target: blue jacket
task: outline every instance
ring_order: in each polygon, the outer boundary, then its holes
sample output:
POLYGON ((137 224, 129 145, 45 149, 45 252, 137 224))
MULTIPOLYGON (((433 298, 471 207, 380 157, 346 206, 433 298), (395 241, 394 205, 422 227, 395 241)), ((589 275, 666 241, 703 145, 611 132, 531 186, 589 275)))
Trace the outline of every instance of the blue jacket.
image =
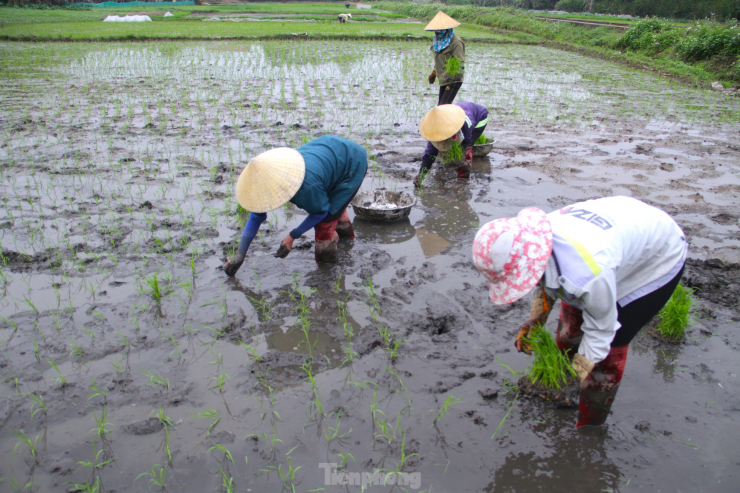
POLYGON ((362 183, 367 169, 367 154, 363 147, 349 140, 330 135, 325 135, 305 144, 296 150, 304 157, 305 165, 305 175, 303 183, 296 193, 289 201, 310 214, 319 214, 324 213, 333 214, 339 211, 349 200, 362 183))

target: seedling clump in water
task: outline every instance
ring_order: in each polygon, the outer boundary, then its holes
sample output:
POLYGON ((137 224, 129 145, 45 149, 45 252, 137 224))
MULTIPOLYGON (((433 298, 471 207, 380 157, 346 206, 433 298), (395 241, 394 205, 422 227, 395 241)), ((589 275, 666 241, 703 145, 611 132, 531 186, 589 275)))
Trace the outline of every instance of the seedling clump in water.
POLYGON ((683 338, 685 332, 692 320, 690 313, 694 300, 693 294, 695 289, 686 287, 679 283, 676 287, 670 299, 657 315, 659 322, 656 331, 665 338, 672 341, 677 341, 683 338))
POLYGON ((570 359, 558 348, 555 340, 550 333, 540 326, 536 326, 525 340, 531 345, 534 356, 532 368, 527 378, 533 383, 542 385, 544 388, 561 390, 562 386, 568 383, 569 378, 577 376, 575 370, 572 368, 570 359))

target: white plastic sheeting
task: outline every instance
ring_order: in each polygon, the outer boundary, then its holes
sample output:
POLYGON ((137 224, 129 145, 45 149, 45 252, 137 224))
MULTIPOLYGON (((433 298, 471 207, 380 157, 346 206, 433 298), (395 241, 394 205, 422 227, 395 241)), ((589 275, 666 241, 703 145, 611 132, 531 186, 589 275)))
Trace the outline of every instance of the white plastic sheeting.
POLYGON ((117 15, 110 15, 105 18, 103 22, 152 22, 151 18, 147 15, 135 15, 125 16, 121 17, 117 15))
POLYGON ((165 13, 163 17, 171 17, 175 15, 171 14, 169 11, 165 13))

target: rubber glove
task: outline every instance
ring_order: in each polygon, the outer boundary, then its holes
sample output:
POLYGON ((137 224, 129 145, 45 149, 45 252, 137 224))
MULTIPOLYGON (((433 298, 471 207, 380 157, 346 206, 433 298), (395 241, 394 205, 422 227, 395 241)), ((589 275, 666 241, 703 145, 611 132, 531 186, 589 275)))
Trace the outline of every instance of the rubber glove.
POLYGON ((533 327, 540 325, 544 325, 552 309, 555 300, 549 297, 540 286, 540 291, 533 300, 529 319, 525 323, 520 326, 516 339, 515 344, 516 349, 520 352, 524 352, 531 355, 531 346, 523 339, 528 336, 533 327))
POLYGON ((472 147, 468 147, 464 152, 464 156, 465 160, 468 164, 472 163, 473 157, 472 151, 472 147))
POLYGON ((231 259, 227 261, 223 268, 224 272, 230 277, 234 277, 236 273, 244 262, 245 256, 237 252, 231 259))
POLYGON ((279 248, 276 254, 274 254, 274 257, 279 258, 286 258, 292 249, 293 242, 293 238, 289 235, 283 239, 279 248))
POLYGON ((436 70, 433 70, 429 76, 428 78, 429 84, 433 84, 435 82, 437 74, 436 75, 436 70))
POLYGON ((578 375, 581 382, 582 382, 586 379, 593 369, 595 365, 589 360, 577 352, 573 358, 572 366, 578 375))

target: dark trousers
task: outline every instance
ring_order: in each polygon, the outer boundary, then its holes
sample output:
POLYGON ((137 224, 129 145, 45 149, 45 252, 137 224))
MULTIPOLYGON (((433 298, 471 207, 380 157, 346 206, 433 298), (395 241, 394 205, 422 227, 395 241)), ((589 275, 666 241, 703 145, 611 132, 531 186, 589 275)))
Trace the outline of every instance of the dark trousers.
POLYGON ((681 278, 684 268, 683 266, 676 276, 664 286, 655 291, 633 301, 627 305, 623 306, 617 305, 618 313, 618 320, 621 326, 611 344, 612 347, 618 347, 628 345, 638 332, 643 327, 658 313, 669 300, 681 278))
POLYGON ((440 86, 439 92, 438 105, 445 104, 452 104, 455 98, 457 93, 462 85, 462 82, 456 82, 440 86))

